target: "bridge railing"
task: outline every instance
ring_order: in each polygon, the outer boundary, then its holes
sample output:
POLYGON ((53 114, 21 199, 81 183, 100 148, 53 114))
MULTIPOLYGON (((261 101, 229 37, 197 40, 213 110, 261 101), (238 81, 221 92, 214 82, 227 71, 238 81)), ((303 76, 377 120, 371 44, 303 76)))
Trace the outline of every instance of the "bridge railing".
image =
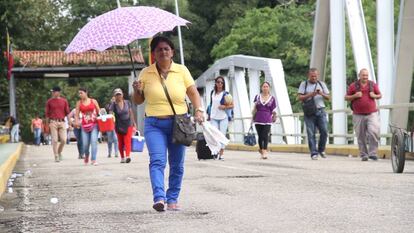
MULTIPOLYGON (((293 117, 295 122, 300 121, 302 127, 299 126, 298 133, 276 133, 272 132, 270 136, 276 136, 287 137, 289 136, 297 138, 297 144, 306 144, 307 142, 306 138, 307 136, 303 118, 304 116, 303 112, 299 112, 291 114, 278 115, 278 120, 273 124, 280 124, 280 118, 289 117, 293 117)), ((353 144, 357 142, 354 142, 356 136, 354 133, 344 134, 335 134, 331 133, 332 131, 332 127, 328 127, 329 134, 329 138, 328 143, 333 141, 332 139, 337 137, 344 138, 348 139, 348 144, 353 144)), ((410 110, 414 110, 414 103, 399 103, 401 104, 382 105, 377 108, 382 109, 387 109, 392 110, 400 108, 406 108, 410 110)), ((347 109, 329 110, 325 110, 328 115, 328 125, 332 120, 332 115, 335 113, 345 113, 349 116, 353 115, 352 114, 352 110, 348 108, 347 109)), ((382 139, 383 138, 387 139, 386 142, 387 144, 391 143, 389 139, 393 136, 391 133, 384 133, 380 135, 382 139)), ((348 118, 348 132, 353 132, 352 118, 348 118)), ((248 132, 237 132, 229 130, 228 135, 244 135, 248 132)), ((249 117, 245 117, 243 118, 234 118, 233 121, 240 121, 252 119, 249 117)))

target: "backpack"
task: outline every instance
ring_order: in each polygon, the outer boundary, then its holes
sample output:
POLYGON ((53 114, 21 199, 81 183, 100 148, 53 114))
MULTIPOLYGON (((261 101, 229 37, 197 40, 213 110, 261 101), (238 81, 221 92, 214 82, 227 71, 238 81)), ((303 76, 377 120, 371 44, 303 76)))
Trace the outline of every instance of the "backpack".
MULTIPOLYGON (((361 86, 359 80, 355 81, 354 82, 354 83, 356 90, 355 92, 357 92, 361 91, 361 86)), ((373 82, 369 80, 368 79, 369 88, 369 92, 370 92, 374 91, 373 82)), ((354 110, 353 107, 353 102, 356 100, 352 100, 350 103, 350 109, 353 110, 354 110)))

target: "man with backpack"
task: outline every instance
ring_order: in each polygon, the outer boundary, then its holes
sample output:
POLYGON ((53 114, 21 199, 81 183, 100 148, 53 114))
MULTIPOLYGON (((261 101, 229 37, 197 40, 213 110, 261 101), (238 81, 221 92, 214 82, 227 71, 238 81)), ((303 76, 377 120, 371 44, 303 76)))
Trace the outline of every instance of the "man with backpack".
POLYGON ((301 82, 298 92, 298 98, 302 103, 308 139, 308 143, 310 154, 312 160, 317 160, 319 154, 322 158, 326 158, 325 150, 328 136, 327 123, 327 115, 325 111, 325 107, 324 100, 330 100, 329 90, 324 82, 318 80, 319 74, 317 68, 311 68, 308 72, 308 80, 301 82), (316 129, 318 129, 320 134, 319 142, 318 143, 318 147, 316 147, 316 129))
POLYGON ((367 162, 369 158, 375 161, 378 160, 377 153, 380 137, 380 126, 379 113, 376 104, 376 99, 382 98, 377 84, 372 81, 368 80, 369 74, 368 70, 364 68, 359 71, 359 79, 349 85, 345 99, 345 100, 350 102, 351 108, 353 111, 353 120, 354 130, 357 137, 361 160, 367 162), (369 148, 367 147, 367 143, 369 144, 369 148))

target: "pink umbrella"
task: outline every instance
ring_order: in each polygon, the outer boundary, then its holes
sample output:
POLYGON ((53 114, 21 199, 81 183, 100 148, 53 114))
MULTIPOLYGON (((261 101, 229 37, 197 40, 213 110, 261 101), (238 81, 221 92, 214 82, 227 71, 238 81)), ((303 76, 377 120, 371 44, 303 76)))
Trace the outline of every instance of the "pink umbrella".
POLYGON ((177 26, 184 26, 190 22, 169 12, 153 7, 140 6, 138 7, 121 7, 103 14, 93 19, 82 28, 75 37, 64 52, 69 53, 73 52, 78 53, 91 50, 103 51, 110 47, 117 45, 126 46, 133 41, 138 39, 149 38, 160 32, 173 30, 177 26))

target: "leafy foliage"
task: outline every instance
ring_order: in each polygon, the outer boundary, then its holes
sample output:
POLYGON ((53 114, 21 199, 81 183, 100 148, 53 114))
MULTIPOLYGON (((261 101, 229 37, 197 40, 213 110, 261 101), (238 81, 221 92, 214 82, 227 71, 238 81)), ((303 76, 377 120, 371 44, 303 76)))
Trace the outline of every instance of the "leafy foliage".
MULTIPOLYGON (((300 83, 304 78, 307 71, 311 52, 312 30, 312 15, 313 5, 303 5, 299 6, 293 5, 286 7, 282 7, 254 9, 247 11, 245 16, 236 21, 229 35, 221 39, 211 52, 212 56, 217 59, 234 54, 240 54, 281 59, 286 75, 288 89, 291 99, 291 103, 296 103, 296 97, 297 89, 300 83)), ((296 104, 294 109, 299 109, 298 105, 296 104)))

